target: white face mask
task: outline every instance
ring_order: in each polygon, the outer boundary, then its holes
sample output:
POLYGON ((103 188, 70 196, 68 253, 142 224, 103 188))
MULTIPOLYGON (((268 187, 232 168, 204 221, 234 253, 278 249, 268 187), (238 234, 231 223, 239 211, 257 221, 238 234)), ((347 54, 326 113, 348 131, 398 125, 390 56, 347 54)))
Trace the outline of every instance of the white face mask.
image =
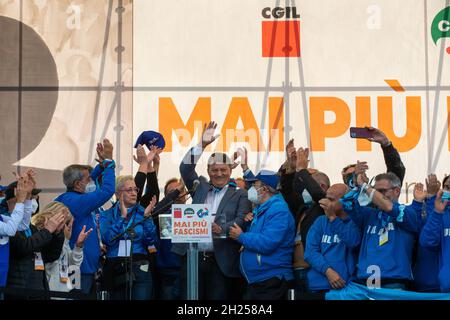
POLYGON ((256 189, 253 185, 248 191, 248 200, 255 204, 259 204, 261 197, 262 196, 258 194, 258 190, 260 189, 256 189))
POLYGON ((31 204, 32 208, 32 212, 33 214, 36 213, 39 206, 39 205, 36 199, 32 199, 32 203, 31 204))
POLYGON ((85 191, 85 193, 90 193, 96 191, 96 185, 94 181, 90 181, 86 186, 85 191))
POLYGON ((303 200, 306 205, 311 205, 313 202, 312 196, 310 194, 307 190, 308 189, 304 189, 304 191, 302 193, 303 200))

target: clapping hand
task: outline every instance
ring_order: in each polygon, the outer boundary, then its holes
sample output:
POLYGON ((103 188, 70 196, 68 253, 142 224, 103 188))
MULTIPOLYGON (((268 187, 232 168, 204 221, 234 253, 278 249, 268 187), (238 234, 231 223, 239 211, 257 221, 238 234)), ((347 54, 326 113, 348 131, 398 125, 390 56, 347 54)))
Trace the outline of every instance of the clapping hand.
POLYGON ((147 165, 148 161, 148 159, 145 150, 143 146, 139 144, 136 149, 136 155, 133 155, 134 160, 140 165, 147 165))
POLYGON ((427 190, 424 190, 424 185, 421 183, 416 183, 413 191, 414 200, 418 202, 422 202, 426 199, 427 195, 427 190))
POLYGON ((427 196, 430 197, 435 196, 439 190, 441 185, 440 181, 438 180, 436 175, 434 174, 430 174, 426 180, 426 184, 427 196))
POLYGON ((444 200, 442 203, 442 200, 443 190, 439 190, 436 197, 434 205, 435 209, 435 211, 439 213, 443 213, 444 212, 448 202, 448 200, 444 200))
POLYGON ((296 170, 298 171, 309 168, 308 167, 309 159, 309 148, 305 148, 305 149, 300 147, 296 152, 296 170))
POLYGON ((97 147, 96 149, 98 157, 99 158, 95 160, 99 162, 99 163, 103 162, 106 159, 111 159, 112 161, 113 155, 113 146, 109 140, 105 138, 104 140, 103 138, 103 143, 97 143, 97 147))
POLYGON ((146 208, 144 213, 144 217, 146 217, 150 216, 156 204, 157 200, 156 201, 156 196, 153 196, 151 201, 147 207, 146 208))

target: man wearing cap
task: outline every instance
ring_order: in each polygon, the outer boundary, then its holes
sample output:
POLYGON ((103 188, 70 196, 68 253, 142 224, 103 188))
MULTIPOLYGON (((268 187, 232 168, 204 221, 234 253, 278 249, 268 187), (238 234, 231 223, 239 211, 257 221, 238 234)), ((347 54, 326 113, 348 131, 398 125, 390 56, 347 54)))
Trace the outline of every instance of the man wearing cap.
MULTIPOLYGON (((192 191, 194 184, 198 186, 192 196, 194 204, 208 204, 214 220, 212 227, 213 241, 209 243, 199 244, 199 271, 198 296, 200 300, 208 299, 212 300, 238 298, 232 296, 233 284, 237 283, 236 279, 242 278, 239 270, 239 244, 228 238, 231 226, 236 225, 243 226, 245 216, 251 209, 251 204, 248 200, 246 191, 242 189, 237 189, 235 184, 230 180, 232 168, 231 158, 222 153, 213 153, 208 160, 207 171, 210 179, 198 175, 195 170, 196 164, 205 148, 219 136, 214 136, 214 131, 218 125, 211 121, 204 129, 202 136, 201 144, 189 150, 180 165, 180 172, 186 187, 192 191)), ((184 257, 180 275, 182 299, 186 299, 186 260, 187 244, 173 244, 171 251, 184 257)))
POLYGON ((243 247, 240 258, 241 271, 248 283, 247 294, 246 298, 252 300, 278 300, 286 298, 288 287, 288 281, 293 280, 292 262, 295 234, 295 224, 294 219, 282 195, 278 193, 277 188, 280 179, 274 171, 262 170, 256 177, 248 182, 253 182, 253 186, 248 190, 248 199, 256 205, 253 211, 253 218, 250 226, 246 232, 236 224, 230 228, 230 237, 240 243, 243 247))

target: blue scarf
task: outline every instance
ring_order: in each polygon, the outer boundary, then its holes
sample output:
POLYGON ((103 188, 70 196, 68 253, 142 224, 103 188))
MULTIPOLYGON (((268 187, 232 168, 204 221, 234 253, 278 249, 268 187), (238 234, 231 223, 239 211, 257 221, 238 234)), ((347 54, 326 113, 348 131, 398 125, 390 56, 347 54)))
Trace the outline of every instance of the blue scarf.
MULTIPOLYGON (((214 193, 217 193, 221 191, 224 187, 215 187, 215 186, 211 184, 211 187, 214 193)), ((227 185, 230 187, 232 187, 236 188, 237 186, 237 185, 234 179, 230 179, 230 180, 227 185)))

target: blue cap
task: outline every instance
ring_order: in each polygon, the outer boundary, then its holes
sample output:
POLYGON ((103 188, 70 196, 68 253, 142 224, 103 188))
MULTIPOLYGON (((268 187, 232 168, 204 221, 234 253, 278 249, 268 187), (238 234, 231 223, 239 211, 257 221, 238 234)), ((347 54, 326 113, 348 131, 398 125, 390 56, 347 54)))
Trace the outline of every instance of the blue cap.
POLYGON ((255 178, 250 179, 246 179, 246 181, 251 182, 253 182, 258 180, 271 187, 274 189, 277 189, 279 182, 279 177, 276 172, 275 172, 268 170, 261 170, 256 176, 255 178))
POLYGON ((153 131, 143 131, 139 137, 138 137, 134 147, 137 148, 138 145, 146 145, 149 150, 152 146, 156 146, 161 149, 164 149, 165 145, 165 141, 163 137, 160 133, 153 131))
POLYGON ((3 191, 4 191, 9 188, 6 186, 4 186, 0 185, 0 192, 3 191))

